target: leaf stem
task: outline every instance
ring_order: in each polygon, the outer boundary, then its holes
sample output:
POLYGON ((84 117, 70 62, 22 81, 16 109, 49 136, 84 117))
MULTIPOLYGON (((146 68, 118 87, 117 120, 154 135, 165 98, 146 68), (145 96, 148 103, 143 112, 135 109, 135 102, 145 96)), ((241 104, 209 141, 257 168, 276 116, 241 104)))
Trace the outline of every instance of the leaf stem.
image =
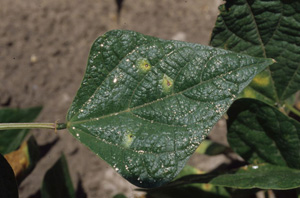
POLYGON ((286 102, 285 105, 289 110, 298 116, 300 116, 300 111, 295 108, 291 105, 286 102))
POLYGON ((6 130, 23 129, 50 129, 59 130, 67 128, 65 123, 0 123, 0 130, 6 130))

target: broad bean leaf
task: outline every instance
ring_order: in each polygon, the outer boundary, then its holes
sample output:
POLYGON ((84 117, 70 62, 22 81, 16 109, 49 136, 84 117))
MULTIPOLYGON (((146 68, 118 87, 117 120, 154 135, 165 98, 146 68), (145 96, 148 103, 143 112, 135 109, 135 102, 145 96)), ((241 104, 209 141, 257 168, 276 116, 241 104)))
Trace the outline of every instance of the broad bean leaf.
POLYGON ((14 174, 14 173, 11 167, 4 157, 0 154, 0 197, 7 198, 18 198, 18 189, 14 174))
POLYGON ((243 189, 250 189, 254 188, 267 189, 273 189, 282 190, 298 188, 300 187, 300 182, 299 178, 300 174, 300 170, 293 169, 286 167, 270 165, 271 164, 263 164, 259 165, 250 165, 239 169, 237 172, 225 174, 212 179, 209 183, 215 185, 226 187, 229 187, 243 189))
POLYGON ((46 173, 42 184, 41 193, 41 197, 44 198, 75 198, 75 193, 73 185, 69 174, 68 165, 66 159, 64 155, 62 155, 58 160, 46 173))
POLYGON ((205 174, 193 175, 189 175, 178 179, 162 187, 153 190, 157 190, 169 188, 175 188, 182 185, 201 183, 206 183, 211 184, 216 186, 220 186, 241 189, 251 189, 256 188, 263 189, 267 189, 284 190, 298 188, 300 187, 300 182, 299 178, 300 174, 300 170, 294 169, 288 167, 271 165, 272 164, 261 164, 257 165, 248 165, 224 174, 211 173, 205 174))
POLYGON ((254 164, 258 163, 267 162, 275 165, 288 166, 292 168, 300 169, 300 123, 293 119, 288 117, 277 109, 267 104, 255 99, 239 99, 234 102, 228 111, 229 118, 228 123, 228 141, 234 151, 247 161, 254 164))
POLYGON ((188 159, 214 125, 226 111, 236 97, 251 81, 255 75, 273 63, 273 59, 256 58, 206 46, 177 41, 169 41, 147 36, 132 31, 116 30, 107 33, 97 39, 92 46, 85 75, 80 88, 68 112, 67 119, 67 128, 74 136, 117 170, 121 175, 134 184, 143 187, 151 187, 158 186, 173 179, 180 171, 188 159))
MULTIPOLYGON (((38 115, 42 109, 42 107, 32 107, 34 108, 22 109, 14 109, 8 108, 0 109, 0 123, 5 123, 24 122, 30 122, 34 120, 38 115)), ((4 155, 17 149, 23 141, 26 135, 28 134, 29 130, 24 129, 22 130, 5 130, 0 132, 0 153, 4 155)))
POLYGON ((253 80, 249 87, 246 88, 242 95, 244 97, 257 98, 271 104, 279 103, 286 99, 299 90, 300 84, 300 1, 284 0, 238 0, 234 1, 229 1, 219 7, 220 15, 218 16, 211 40, 211 45, 215 47, 220 47, 226 49, 259 57, 267 57, 276 59, 276 63, 267 69, 253 80))

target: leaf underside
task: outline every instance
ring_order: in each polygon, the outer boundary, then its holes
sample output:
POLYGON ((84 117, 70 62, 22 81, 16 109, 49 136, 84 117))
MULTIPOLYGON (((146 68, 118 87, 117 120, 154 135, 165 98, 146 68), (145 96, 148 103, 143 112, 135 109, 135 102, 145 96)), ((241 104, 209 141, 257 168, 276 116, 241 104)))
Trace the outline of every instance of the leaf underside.
POLYGON ((206 136, 213 126, 226 111, 235 98, 251 81, 255 75, 274 62, 270 59, 256 58, 210 47, 177 41, 169 41, 143 35, 132 31, 115 30, 107 33, 97 39, 92 46, 85 75, 80 88, 68 112, 67 119, 67 128, 74 136, 117 170, 121 175, 134 184, 143 187, 154 187, 170 181, 180 172, 187 160, 206 136))
POLYGON ((270 104, 280 103, 299 90, 300 84, 300 1, 278 0, 238 0, 234 1, 227 1, 227 3, 219 7, 220 15, 218 16, 211 40, 211 46, 218 47, 258 57, 266 57, 275 59, 276 63, 257 76, 252 82, 244 91, 242 95, 244 97, 256 98, 264 101, 270 104))

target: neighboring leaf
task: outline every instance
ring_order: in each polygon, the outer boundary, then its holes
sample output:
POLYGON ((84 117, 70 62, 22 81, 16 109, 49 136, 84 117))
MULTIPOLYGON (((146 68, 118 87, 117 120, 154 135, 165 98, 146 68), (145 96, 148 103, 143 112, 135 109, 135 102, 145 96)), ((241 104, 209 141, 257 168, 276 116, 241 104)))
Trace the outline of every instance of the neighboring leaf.
POLYGON ((19 183, 32 171, 39 159, 39 149, 37 144, 36 141, 32 135, 26 142, 23 142, 19 149, 5 155, 6 160, 8 161, 11 166, 13 170, 18 183, 19 183))
POLYGON ((293 169, 286 167, 275 166, 266 164, 260 165, 252 165, 241 168, 233 174, 229 174, 221 175, 211 180, 209 183, 220 186, 236 188, 249 189, 253 188, 268 189, 277 189, 279 190, 292 189, 300 187, 300 179, 299 181, 300 172, 299 170, 293 169))
POLYGON ((9 164, 4 157, 0 154, 0 197, 3 198, 18 198, 18 189, 14 174, 13 170, 12 169, 9 164))
POLYGON ((220 154, 231 151, 229 150, 231 149, 221 144, 214 142, 210 140, 204 140, 196 150, 196 153, 208 155, 212 155, 211 156, 220 154))
POLYGON ((239 99, 233 103, 228 112, 229 119, 228 122, 228 140, 233 150, 239 154, 243 158, 247 161, 254 164, 258 163, 267 162, 275 165, 288 166, 292 168, 300 169, 300 123, 284 114, 275 108, 258 100, 252 99, 239 99))
MULTIPOLYGON (((300 170, 293 169, 286 167, 270 165, 271 164, 262 164, 258 165, 251 165, 242 167, 236 171, 232 171, 229 173, 219 175, 212 173, 196 175, 189 175, 181 178, 168 184, 160 189, 172 188, 172 189, 181 185, 193 184, 198 183, 208 183, 213 185, 233 188, 244 189, 251 189, 255 188, 266 189, 271 189, 284 190, 298 188, 300 187, 300 182, 299 178, 300 176, 300 170)), ((154 190, 159 190, 159 188, 154 190)))
POLYGON ((214 125, 226 111, 236 97, 251 81, 254 76, 274 62, 270 59, 256 58, 220 49, 185 42, 164 40, 144 35, 132 31, 116 30, 107 33, 96 40, 92 47, 89 58, 86 73, 80 88, 69 110, 67 117, 67 128, 75 137, 106 161, 128 180, 134 184, 143 187, 155 187, 172 180, 181 170, 191 154, 192 154, 214 125))
POLYGON ((215 47, 219 47, 259 57, 265 57, 274 58, 277 62, 253 80, 249 87, 246 88, 242 96, 246 97, 257 98, 271 104, 283 101, 300 89, 300 2, 300 1, 286 0, 271 0, 267 1, 255 0, 237 0, 235 1, 227 1, 227 3, 219 7, 220 15, 218 16, 211 40, 211 45, 215 47))
POLYGON ((75 198, 75 193, 74 189, 69 173, 67 162, 64 155, 63 154, 57 162, 56 162, 52 168, 48 170, 43 181, 42 187, 41 190, 41 197, 44 198, 75 198))
MULTIPOLYGON (((42 107, 33 107, 35 108, 21 109, 9 109, 11 108, 0 109, 0 123, 6 123, 25 122, 30 122, 34 120, 38 115, 42 109, 42 107)), ((2 154, 6 154, 13 151, 17 149, 23 141, 26 135, 28 134, 29 130, 24 129, 22 130, 5 130, 0 132, 0 153, 2 154)))

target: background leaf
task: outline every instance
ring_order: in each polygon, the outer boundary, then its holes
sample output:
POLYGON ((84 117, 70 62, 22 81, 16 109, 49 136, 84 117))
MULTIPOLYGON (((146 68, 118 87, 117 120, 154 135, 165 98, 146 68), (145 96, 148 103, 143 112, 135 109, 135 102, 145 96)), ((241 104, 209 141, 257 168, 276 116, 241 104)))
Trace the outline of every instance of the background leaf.
POLYGON ((239 99, 233 103, 228 112, 229 117, 228 124, 228 141, 234 151, 247 161, 255 164, 265 162, 277 165, 300 169, 300 123, 293 119, 288 117, 277 109, 260 101, 253 99, 239 99))
POLYGON ((75 193, 73 185, 69 174, 67 162, 64 155, 63 154, 57 162, 56 162, 52 168, 48 170, 44 178, 41 190, 41 197, 44 198, 75 198, 75 193))
POLYGON ((177 41, 169 41, 147 36, 131 31, 115 30, 107 33, 96 40, 91 49, 86 72, 80 88, 69 110, 67 117, 67 128, 75 137, 111 165, 123 176, 135 185, 146 187, 158 186, 173 179, 180 171, 188 159, 215 124, 225 112, 235 98, 248 84, 256 74, 260 72, 274 62, 270 59, 256 58, 210 47, 177 41))
POLYGON ((206 183, 218 186, 234 188, 243 189, 253 189, 257 188, 262 189, 270 189, 283 190, 299 188, 300 186, 300 182, 299 178, 300 174, 300 170, 288 168, 288 167, 269 165, 271 164, 261 164, 257 165, 253 165, 245 166, 233 171, 224 174, 212 173, 196 175, 189 175, 178 179, 160 188, 154 190, 158 190, 162 189, 173 188, 172 189, 182 185, 201 183, 206 183))
POLYGON ((265 164, 259 165, 252 165, 241 168, 233 174, 227 174, 221 175, 211 180, 210 183, 216 185, 227 187, 246 189, 254 188, 267 189, 277 189, 279 190, 292 189, 300 187, 300 179, 299 181, 300 171, 298 170, 280 166, 276 166, 265 164))
POLYGON ((0 197, 7 198, 18 198, 18 189, 15 178, 14 173, 12 169, 9 164, 4 157, 0 154, 0 197))
MULTIPOLYGON (((6 123, 25 122, 30 122, 34 120, 38 115, 42 109, 42 107, 32 107, 34 108, 22 109, 12 109, 10 108, 0 109, 0 123, 6 123)), ((25 130, 5 130, 0 132, 0 153, 2 154, 6 154, 13 151, 17 149, 23 141, 26 135, 28 134, 29 130, 23 129, 25 130)))
POLYGON ((277 62, 262 73, 253 80, 249 87, 246 88, 242 96, 245 97, 257 98, 271 104, 283 101, 299 90, 300 84, 300 17, 300 1, 278 0, 265 1, 253 0, 238 0, 234 1, 229 1, 219 7, 220 13, 217 19, 215 27, 212 34, 211 43, 212 46, 219 47, 259 57, 267 57, 274 58, 277 62))
POLYGON ((26 142, 23 142, 18 150, 12 152, 5 155, 6 160, 8 161, 12 168, 14 172, 18 184, 20 184, 23 179, 32 171, 39 159, 39 149, 35 139, 32 135, 26 142))

